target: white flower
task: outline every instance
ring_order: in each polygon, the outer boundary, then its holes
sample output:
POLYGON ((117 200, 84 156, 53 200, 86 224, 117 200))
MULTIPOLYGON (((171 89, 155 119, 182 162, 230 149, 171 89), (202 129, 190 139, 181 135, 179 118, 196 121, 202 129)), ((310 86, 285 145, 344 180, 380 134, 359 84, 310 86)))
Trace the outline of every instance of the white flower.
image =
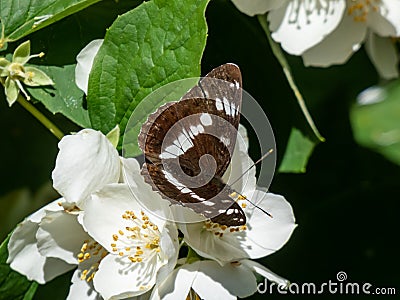
MULTIPOLYGON (((222 264, 246 258, 259 258, 271 254, 278 250, 287 242, 296 226, 293 211, 290 205, 284 197, 256 189, 255 167, 232 186, 233 188, 245 196, 260 208, 256 208, 245 200, 238 200, 246 215, 247 221, 246 225, 236 228, 221 226, 208 221, 193 223, 186 223, 179 224, 179 228, 184 235, 184 241, 201 256, 207 258, 216 260, 222 264), (274 217, 269 217, 261 209, 269 213, 274 217)), ((246 171, 253 163, 247 153, 248 146, 247 135, 243 126, 240 125, 238 139, 231 163, 230 174, 224 174, 223 179, 231 178, 227 182, 234 180, 246 171)))
POLYGON ((400 37, 400 0, 290 0, 274 1, 262 1, 232 0, 239 9, 248 15, 263 14, 268 11, 268 20, 273 39, 281 44, 282 48, 287 52, 294 55, 302 56, 305 66, 312 66, 325 67, 335 64, 343 64, 365 43, 369 55, 378 72, 383 78, 390 79, 398 76, 398 52, 390 37, 400 37))
POLYGON ((42 284, 74 268, 75 266, 63 260, 56 256, 49 256, 47 257, 41 253, 42 249, 38 247, 39 241, 43 246, 47 242, 40 240, 42 236, 38 236, 38 232, 41 221, 44 218, 62 210, 62 207, 57 204, 61 200, 57 200, 42 208, 27 218, 16 227, 12 234, 8 243, 8 250, 9 254, 7 261, 12 269, 27 276, 28 280, 34 280, 42 284))
MULTIPOLYGON (((12 235, 8 245, 9 253, 8 261, 13 269, 40 283, 45 283, 59 275, 77 267, 73 276, 68 299, 118 299, 141 295, 150 290, 155 283, 157 273, 162 278, 171 272, 175 266, 178 253, 178 239, 176 226, 157 216, 164 215, 168 219, 169 206, 158 203, 161 198, 142 180, 134 187, 129 187, 124 183, 108 184, 88 197, 85 212, 69 205, 71 211, 65 208, 69 204, 60 199, 37 212, 19 225, 12 235), (130 188, 140 189, 134 195, 140 195, 147 201, 152 201, 158 206, 157 215, 151 215, 141 207, 134 198, 130 188)), ((125 173, 134 172, 139 174, 141 168, 135 159, 123 159, 123 167, 129 168, 125 173)))
POLYGON ((288 286, 288 281, 280 277, 258 263, 248 260, 243 260, 225 264, 224 267, 213 261, 206 260, 183 265, 176 269, 163 281, 158 284, 153 291, 150 299, 154 300, 163 299, 163 300, 186 299, 193 290, 201 299, 212 300, 244 298, 254 294, 257 290, 257 282, 254 272, 280 285, 288 286))
POLYGON ((319 43, 330 33, 336 29, 344 14, 346 5, 344 0, 314 0, 310 1, 302 0, 289 0, 279 8, 271 11, 268 15, 269 24, 273 39, 277 42, 281 43, 282 48, 287 52, 294 55, 301 55, 308 49, 319 43))
POLYGON ((106 137, 100 132, 89 129, 85 129, 76 134, 64 137, 59 145, 60 150, 53 173, 54 186, 64 197, 38 211, 19 225, 12 235, 8 244, 9 254, 8 261, 13 269, 40 283, 44 283, 67 271, 77 267, 73 276, 68 299, 117 299, 144 294, 154 285, 157 273, 170 273, 175 265, 178 253, 178 245, 177 230, 174 224, 167 223, 158 216, 169 217, 169 206, 160 204, 161 197, 146 184, 141 176, 139 163, 134 159, 122 159, 114 147, 118 141, 112 137, 116 132, 106 137), (156 208, 157 216, 150 215, 140 207, 133 194, 147 201, 153 201, 156 208), (122 232, 127 234, 114 241, 114 234, 118 235, 122 232), (125 182, 131 174, 135 180, 130 180, 130 188, 125 182), (139 216, 137 221, 133 214, 139 216), (137 238, 131 238, 137 233, 137 238), (113 141, 113 145, 107 138, 113 141))
POLYGON ((387 37, 396 37, 400 36, 400 0, 377 0, 373 1, 357 0, 358 1, 346 0, 347 5, 346 12, 343 17, 337 28, 320 43, 302 54, 305 65, 321 66, 325 67, 334 64, 341 64, 347 61, 353 52, 357 51, 366 40, 368 52, 380 75, 385 78, 392 78, 398 76, 397 64, 398 60, 398 56, 393 44, 387 37))
MULTIPOLYGON (((178 241, 177 230, 174 224, 165 221, 168 216, 168 205, 164 206, 163 210, 159 210, 157 215, 148 213, 133 197, 127 184, 111 184, 94 194, 87 202, 86 209, 83 220, 85 227, 90 235, 104 247, 110 253, 101 262, 94 278, 95 289, 106 299, 120 299, 140 295, 150 290, 156 282, 156 275, 163 266, 169 270, 174 267, 178 252, 178 241), (160 217, 162 211, 164 211, 164 216, 160 217)), ((143 197, 148 201, 156 201, 159 207, 163 205, 160 196, 149 188, 146 193, 147 186, 143 180, 142 184, 144 189, 143 197)), ((136 163, 138 172, 140 166, 136 163)))
POLYGON ((306 50, 319 43, 330 33, 337 27, 343 16, 346 5, 345 0, 278 0, 271 1, 233 0, 234 4, 243 12, 249 15, 263 14, 269 12, 268 16, 269 26, 272 33, 272 38, 281 44, 282 48, 289 53, 295 55, 301 55, 306 50))
POLYGON ((79 216, 78 212, 69 212, 63 209, 62 205, 63 199, 59 199, 44 207, 21 222, 13 233, 8 244, 9 256, 7 260, 11 268, 20 273, 26 275, 28 279, 43 284, 64 273, 78 266, 73 275, 73 285, 70 286, 69 300, 88 299, 99 299, 97 293, 93 288, 92 282, 88 279, 95 274, 97 264, 107 252, 92 239, 83 229, 78 220, 79 216), (91 270, 83 277, 84 270, 91 270), (91 257, 84 257, 85 254, 90 252, 91 257), (93 250, 98 250, 95 256, 93 250), (81 253, 84 249, 85 253, 81 253))
POLYGON ((100 189, 106 184, 118 182, 121 174, 121 164, 118 152, 105 135, 98 131, 90 129, 84 129, 76 134, 64 136, 59 143, 59 152, 56 161, 56 165, 52 175, 54 188, 63 196, 66 201, 72 204, 76 204, 79 208, 84 209, 86 199, 94 192, 100 189))
POLYGON ((87 91, 89 78, 90 73, 93 63, 95 57, 104 40, 102 39, 98 39, 91 41, 87 46, 86 45, 76 57, 77 63, 75 71, 75 81, 78 87, 87 95, 87 91))

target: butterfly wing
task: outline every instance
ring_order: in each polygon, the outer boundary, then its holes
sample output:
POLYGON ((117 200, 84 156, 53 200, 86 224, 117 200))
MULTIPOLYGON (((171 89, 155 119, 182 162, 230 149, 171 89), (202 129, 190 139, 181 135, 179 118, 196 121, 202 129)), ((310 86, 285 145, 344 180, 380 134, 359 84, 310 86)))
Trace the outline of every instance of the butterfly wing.
POLYGON ((241 96, 241 76, 239 68, 232 64, 226 64, 213 70, 177 102, 168 103, 160 108, 148 118, 147 122, 143 125, 138 139, 140 147, 145 154, 146 162, 143 168, 142 173, 147 182, 164 197, 169 199, 173 203, 177 203, 187 206, 209 218, 216 218, 223 219, 224 225, 230 221, 237 224, 245 222, 245 217, 243 212, 237 204, 229 197, 230 189, 219 179, 225 172, 229 164, 235 145, 240 116, 241 96))

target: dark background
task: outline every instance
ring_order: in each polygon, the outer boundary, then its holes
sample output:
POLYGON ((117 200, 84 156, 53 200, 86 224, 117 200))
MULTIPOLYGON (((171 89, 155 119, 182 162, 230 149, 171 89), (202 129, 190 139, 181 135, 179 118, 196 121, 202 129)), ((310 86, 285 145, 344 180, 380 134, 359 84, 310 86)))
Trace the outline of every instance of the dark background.
MULTIPOLYGON (((323 69, 305 68, 300 58, 288 57, 296 80, 318 128, 327 141, 318 145, 311 157, 305 174, 276 174, 270 188, 272 192, 284 195, 293 207, 298 226, 290 240, 280 251, 263 259, 263 263, 278 274, 296 283, 308 282, 321 283, 336 280, 336 274, 340 271, 347 272, 347 282, 371 283, 375 287, 395 287, 400 294, 400 281, 398 248, 400 168, 379 154, 360 146, 354 141, 349 118, 349 111, 358 93, 364 89, 379 82, 379 78, 362 48, 346 65, 323 69)), ((222 63, 233 62, 239 65, 242 71, 244 89, 257 99, 269 118, 276 137, 279 166, 292 127, 296 127, 309 134, 306 123, 298 107, 297 103, 256 19, 240 14, 230 1, 211 1, 206 13, 209 29, 208 41, 202 64, 203 74, 222 63)), ((49 186, 57 152, 57 140, 27 112, 16 103, 10 110, 1 91, 0 95, 1 163, 0 193, 1 239, 25 216, 55 197, 49 186), (13 209, 14 197, 23 197, 37 197, 21 209, 13 209), (4 220, 12 213, 12 220, 4 225, 4 220)), ((92 39, 104 36, 105 28, 111 24, 116 15, 129 9, 133 5, 127 1, 105 1, 53 25, 69 27, 72 35, 62 38, 66 45, 77 36, 73 34, 78 22, 89 33, 81 39, 81 48, 92 39)), ((51 299, 64 299, 68 291, 69 273, 38 289, 35 299, 42 299, 51 294, 51 299)), ((53 116, 37 105, 65 132, 80 130, 60 115, 53 116)), ((31 35, 32 40, 51 36, 52 27, 31 35)), ((79 49, 70 49, 63 58, 73 63, 79 49)), ((253 299, 264 298, 274 299, 283 297, 276 292, 272 295, 254 295, 253 299)), ((250 149, 253 159, 259 158, 259 149, 250 149)), ((286 295, 293 298, 306 299, 311 296, 286 295)), ((318 297, 337 298, 341 295, 330 296, 326 294, 318 297)), ((379 300, 390 296, 374 296, 379 300)), ((251 136, 250 140, 256 142, 255 136, 251 136)))

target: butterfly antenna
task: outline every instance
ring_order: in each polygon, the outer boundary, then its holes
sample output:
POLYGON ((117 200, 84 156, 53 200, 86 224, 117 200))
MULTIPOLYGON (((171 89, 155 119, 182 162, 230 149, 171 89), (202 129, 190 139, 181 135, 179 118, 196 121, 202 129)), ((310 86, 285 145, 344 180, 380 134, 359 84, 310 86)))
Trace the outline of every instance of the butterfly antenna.
POLYGON ((247 201, 256 208, 260 210, 267 215, 272 218, 274 217, 269 213, 269 212, 264 209, 260 207, 250 200, 245 196, 240 193, 239 193, 235 191, 235 193, 236 193, 240 196, 237 198, 241 200, 245 200, 247 201))
POLYGON ((250 170, 259 163, 267 157, 273 152, 273 150, 272 148, 259 159, 254 163, 235 180, 231 183, 229 183, 230 185, 231 186, 237 182, 250 170))

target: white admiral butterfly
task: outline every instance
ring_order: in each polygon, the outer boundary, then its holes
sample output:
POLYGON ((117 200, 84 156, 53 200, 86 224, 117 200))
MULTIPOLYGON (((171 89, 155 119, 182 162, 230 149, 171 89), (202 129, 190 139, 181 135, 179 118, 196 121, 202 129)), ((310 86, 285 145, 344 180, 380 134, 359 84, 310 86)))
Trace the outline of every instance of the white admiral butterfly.
POLYGON ((236 140, 240 117, 240 110, 242 99, 242 81, 240 69, 235 64, 225 64, 214 69, 178 101, 168 103, 162 106, 154 113, 150 115, 142 127, 138 139, 139 146, 145 155, 145 162, 142 169, 142 174, 146 182, 152 185, 153 190, 158 192, 172 203, 189 207, 215 223, 227 226, 238 226, 246 224, 246 217, 242 209, 234 199, 235 191, 221 180, 230 163, 236 140))

